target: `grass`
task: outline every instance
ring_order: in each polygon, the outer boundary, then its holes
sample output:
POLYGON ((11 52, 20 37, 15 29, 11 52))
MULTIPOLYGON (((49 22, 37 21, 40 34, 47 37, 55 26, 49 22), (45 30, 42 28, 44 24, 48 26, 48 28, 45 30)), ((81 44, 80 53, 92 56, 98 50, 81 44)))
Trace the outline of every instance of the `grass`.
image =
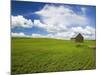
POLYGON ((68 40, 62 40, 42 38, 12 38, 12 52, 11 50, 12 58, 12 63, 11 65, 12 69, 12 74, 20 74, 31 73, 48 72, 65 71, 79 70, 83 70, 94 69, 96 68, 96 54, 95 56, 96 50, 88 47, 91 46, 95 46, 95 40, 88 40, 84 41, 84 43, 80 45, 72 41, 68 40))

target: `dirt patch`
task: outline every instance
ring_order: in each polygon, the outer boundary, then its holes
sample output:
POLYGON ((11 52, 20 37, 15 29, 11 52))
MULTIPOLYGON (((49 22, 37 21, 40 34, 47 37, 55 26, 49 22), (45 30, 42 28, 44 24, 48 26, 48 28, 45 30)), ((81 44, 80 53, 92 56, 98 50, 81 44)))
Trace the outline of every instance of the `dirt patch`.
POLYGON ((96 49, 96 46, 89 46, 89 48, 96 49))

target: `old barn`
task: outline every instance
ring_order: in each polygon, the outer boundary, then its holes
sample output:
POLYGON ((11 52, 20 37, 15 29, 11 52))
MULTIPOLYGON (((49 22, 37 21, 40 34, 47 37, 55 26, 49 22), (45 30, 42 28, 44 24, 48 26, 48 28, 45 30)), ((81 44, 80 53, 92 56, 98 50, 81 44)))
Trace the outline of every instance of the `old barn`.
POLYGON ((78 34, 74 37, 71 38, 72 41, 73 39, 73 41, 82 43, 84 40, 84 38, 80 32, 79 34, 78 34))

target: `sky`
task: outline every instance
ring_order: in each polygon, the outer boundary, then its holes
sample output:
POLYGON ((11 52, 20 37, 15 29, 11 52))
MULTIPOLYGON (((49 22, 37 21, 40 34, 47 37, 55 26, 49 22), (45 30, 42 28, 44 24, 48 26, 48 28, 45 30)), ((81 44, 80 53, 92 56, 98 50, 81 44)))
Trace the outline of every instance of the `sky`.
POLYGON ((84 37, 86 39, 95 40, 96 36, 95 38, 96 32, 95 34, 96 28, 96 8, 95 6, 77 5, 66 4, 50 3, 31 2, 19 1, 12 1, 11 6, 11 33, 12 37, 24 37, 41 38, 47 38, 64 39, 69 39, 78 34, 79 33, 81 33, 84 37))

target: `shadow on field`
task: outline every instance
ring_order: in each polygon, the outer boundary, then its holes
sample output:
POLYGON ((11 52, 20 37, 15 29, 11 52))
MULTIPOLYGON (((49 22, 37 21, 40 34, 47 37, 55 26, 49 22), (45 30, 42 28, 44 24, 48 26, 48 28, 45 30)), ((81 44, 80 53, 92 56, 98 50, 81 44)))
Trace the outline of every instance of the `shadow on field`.
POLYGON ((77 43, 76 45, 77 49, 79 47, 83 47, 86 46, 82 43, 77 43))
POLYGON ((96 46, 92 45, 89 45, 89 46, 83 43, 77 43, 75 44, 76 48, 82 48, 82 47, 90 49, 96 50, 96 46))

